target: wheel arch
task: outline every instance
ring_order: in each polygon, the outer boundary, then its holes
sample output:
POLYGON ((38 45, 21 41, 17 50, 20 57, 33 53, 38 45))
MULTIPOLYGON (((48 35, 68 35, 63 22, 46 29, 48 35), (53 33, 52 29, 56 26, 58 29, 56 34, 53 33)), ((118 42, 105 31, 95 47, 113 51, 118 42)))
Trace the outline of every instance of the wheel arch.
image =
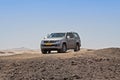
POLYGON ((76 42, 76 45, 80 45, 78 46, 81 47, 81 44, 78 42, 76 42))
POLYGON ((67 49, 67 43, 65 42, 63 42, 62 45, 65 44, 66 46, 67 49))

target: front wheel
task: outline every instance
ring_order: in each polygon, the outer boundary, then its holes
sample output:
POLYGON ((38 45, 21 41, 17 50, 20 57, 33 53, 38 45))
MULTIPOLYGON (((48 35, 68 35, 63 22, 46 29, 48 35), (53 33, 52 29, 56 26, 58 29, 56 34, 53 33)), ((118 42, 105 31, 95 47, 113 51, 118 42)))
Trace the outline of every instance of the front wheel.
POLYGON ((67 50, 67 48, 66 44, 63 44, 62 47, 63 48, 57 51, 60 53, 65 53, 67 50))
POLYGON ((42 50, 40 51, 44 54, 47 54, 47 50, 42 50))

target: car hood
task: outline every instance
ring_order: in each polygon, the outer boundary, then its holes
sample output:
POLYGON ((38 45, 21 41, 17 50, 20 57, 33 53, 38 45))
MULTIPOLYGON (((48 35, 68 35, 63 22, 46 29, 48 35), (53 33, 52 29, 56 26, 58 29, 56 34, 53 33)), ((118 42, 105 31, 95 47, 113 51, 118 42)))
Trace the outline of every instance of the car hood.
POLYGON ((52 41, 57 40, 62 40, 64 38, 47 38, 42 40, 45 40, 43 41, 54 40, 52 41))

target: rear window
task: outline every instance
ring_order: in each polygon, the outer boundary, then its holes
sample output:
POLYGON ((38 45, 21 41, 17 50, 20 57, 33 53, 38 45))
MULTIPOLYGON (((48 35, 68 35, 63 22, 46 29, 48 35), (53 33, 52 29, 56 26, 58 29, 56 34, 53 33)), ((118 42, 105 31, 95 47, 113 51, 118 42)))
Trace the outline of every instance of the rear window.
POLYGON ((74 33, 74 36, 77 38, 79 38, 79 35, 76 33, 74 33))

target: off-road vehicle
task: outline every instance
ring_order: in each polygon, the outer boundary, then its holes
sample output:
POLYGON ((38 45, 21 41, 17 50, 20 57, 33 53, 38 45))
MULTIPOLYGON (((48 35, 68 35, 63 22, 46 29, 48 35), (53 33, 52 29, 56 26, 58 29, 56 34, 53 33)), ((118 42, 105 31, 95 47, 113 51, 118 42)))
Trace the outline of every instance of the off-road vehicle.
POLYGON ((78 33, 74 32, 62 32, 64 33, 60 32, 62 33, 52 33, 50 34, 41 41, 41 52, 44 54, 49 53, 53 50, 57 50, 59 54, 60 53, 64 53, 69 49, 74 49, 74 51, 79 51, 81 46, 81 41, 79 36, 78 33))

